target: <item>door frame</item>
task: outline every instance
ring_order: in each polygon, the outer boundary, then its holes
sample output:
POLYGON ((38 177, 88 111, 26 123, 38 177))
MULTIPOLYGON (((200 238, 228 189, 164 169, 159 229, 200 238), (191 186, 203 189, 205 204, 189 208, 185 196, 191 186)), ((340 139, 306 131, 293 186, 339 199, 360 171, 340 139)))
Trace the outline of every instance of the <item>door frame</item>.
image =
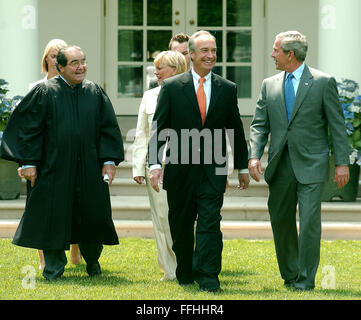
MULTIPOLYGON (((104 87, 112 102, 117 115, 137 115, 142 97, 118 97, 118 67, 117 52, 118 48, 117 44, 118 30, 122 28, 118 26, 118 0, 104 0, 106 5, 105 24, 104 28, 105 32, 104 65, 104 87)), ((265 33, 264 0, 252 0, 252 24, 251 28, 252 32, 251 87, 251 98, 243 99, 238 99, 238 103, 241 115, 248 116, 253 115, 259 91, 265 72, 265 57, 264 53, 265 43, 265 33)), ((198 30, 197 23, 197 2, 193 0, 172 0, 172 34, 184 32, 190 35, 198 30), (191 20, 195 21, 191 25, 191 20)), ((226 66, 234 64, 226 62, 226 32, 223 32, 223 56, 222 62, 217 64, 222 66, 224 75, 226 66)), ((145 79, 146 67, 152 64, 144 61, 144 57, 143 62, 129 62, 122 64, 137 65, 143 65, 143 79, 145 79)), ((226 27, 224 22, 222 27, 212 27, 212 30, 238 30, 243 28, 233 27, 226 27)), ((146 57, 147 44, 146 33, 143 39, 143 56, 146 57)), ((143 26, 133 26, 132 29, 146 30, 146 19, 144 19, 143 26)), ((145 18, 147 9, 146 5, 147 1, 144 1, 143 12, 145 18)), ((223 21, 225 22, 226 11, 227 10, 223 10, 223 21)), ((165 27, 151 28, 154 29, 164 30, 165 27)), ((226 0, 222 0, 224 9, 226 4, 226 0)), ((143 90, 147 89, 143 83, 143 90)), ((165 29, 169 30, 169 26, 165 29)))

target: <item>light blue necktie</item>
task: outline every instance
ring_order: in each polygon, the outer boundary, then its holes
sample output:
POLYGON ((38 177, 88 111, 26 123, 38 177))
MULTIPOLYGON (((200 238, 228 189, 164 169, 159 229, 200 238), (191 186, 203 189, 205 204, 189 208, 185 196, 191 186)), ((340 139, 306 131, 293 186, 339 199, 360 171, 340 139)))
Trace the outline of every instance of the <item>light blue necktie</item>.
POLYGON ((288 121, 290 119, 294 102, 295 98, 294 88, 293 85, 292 80, 294 77, 295 76, 291 73, 289 74, 288 75, 285 84, 285 100, 287 116, 288 121))

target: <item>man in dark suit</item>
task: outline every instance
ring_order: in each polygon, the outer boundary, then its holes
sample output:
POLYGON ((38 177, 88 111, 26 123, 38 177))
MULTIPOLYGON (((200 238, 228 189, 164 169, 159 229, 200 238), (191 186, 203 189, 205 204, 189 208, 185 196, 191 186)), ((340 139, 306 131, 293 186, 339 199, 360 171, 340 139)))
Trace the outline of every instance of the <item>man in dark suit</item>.
POLYGON ((349 181, 348 158, 349 150, 342 109, 338 99, 336 83, 334 78, 304 64, 308 46, 305 36, 296 31, 283 32, 276 36, 271 56, 275 60, 276 67, 281 73, 264 80, 251 127, 249 158, 249 173, 257 182, 262 171, 260 160, 270 133, 269 157, 264 179, 269 185, 269 197, 268 204, 276 251, 280 272, 286 286, 302 290, 313 290, 315 278, 320 257, 321 223, 321 200, 323 185, 328 178, 329 156, 328 127, 332 137, 336 167, 335 174, 335 181, 340 189, 349 181), (297 203, 299 208, 299 237, 296 222, 296 211, 297 203))
POLYGON ((201 290, 213 292, 221 291, 218 276, 221 270, 222 236, 220 229, 221 211, 227 178, 226 143, 226 129, 233 131, 229 134, 234 156, 234 168, 246 170, 238 174, 240 188, 247 188, 249 183, 247 167, 247 146, 237 104, 237 92, 235 84, 211 72, 216 62, 216 40, 209 32, 199 31, 189 39, 189 51, 193 66, 189 71, 163 81, 157 104, 149 146, 150 177, 153 188, 158 191, 158 184, 162 179, 162 171, 160 167, 162 156, 161 147, 165 144, 162 134, 168 133, 169 157, 164 169, 163 187, 167 192, 169 211, 169 221, 173 244, 173 249, 177 258, 176 276, 180 284, 190 284, 195 280, 199 285, 201 290), (197 218, 196 240, 194 248, 194 223, 197 218))

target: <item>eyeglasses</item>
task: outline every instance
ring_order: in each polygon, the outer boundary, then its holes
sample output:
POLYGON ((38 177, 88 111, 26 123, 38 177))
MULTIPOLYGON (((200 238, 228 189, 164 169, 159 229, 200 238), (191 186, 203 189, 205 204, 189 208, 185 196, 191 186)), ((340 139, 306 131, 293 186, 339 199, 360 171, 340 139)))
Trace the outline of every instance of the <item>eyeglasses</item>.
POLYGON ((87 60, 85 59, 81 59, 83 60, 75 60, 71 61, 68 65, 70 65, 72 67, 76 68, 80 66, 80 65, 85 66, 87 65, 87 60))

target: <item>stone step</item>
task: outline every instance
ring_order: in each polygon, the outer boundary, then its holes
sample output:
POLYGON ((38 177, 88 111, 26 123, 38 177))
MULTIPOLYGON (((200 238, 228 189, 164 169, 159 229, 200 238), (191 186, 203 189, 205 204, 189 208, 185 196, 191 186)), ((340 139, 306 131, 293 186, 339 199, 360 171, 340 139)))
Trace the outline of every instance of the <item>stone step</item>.
MULTIPOLYGON (((273 237, 270 222, 254 221, 221 221, 221 229, 224 239, 239 239, 239 238, 255 240, 260 239, 272 239, 273 237)), ((361 240, 361 222, 322 222, 322 240, 361 240)), ((127 220, 115 220, 114 224, 119 238, 133 237, 150 238, 154 238, 154 231, 152 222, 148 220, 147 221, 127 220)), ((11 238, 13 237, 19 222, 19 220, 0 220, 0 238, 11 238)))
MULTIPOLYGON (((223 221, 269 221, 269 215, 267 205, 267 197, 225 197, 222 211, 223 221)), ((112 215, 114 220, 135 220, 142 221, 151 220, 149 200, 147 196, 111 196, 112 210, 112 215)), ((361 222, 361 198, 357 198, 356 202, 339 202, 335 201, 322 203, 322 220, 326 222, 342 221, 347 222, 361 222)), ((21 196, 18 200, 4 200, 0 201, 0 220, 20 219, 23 213, 25 205, 25 196, 21 196)))
MULTIPOLYGON (((147 195, 146 184, 139 185, 131 178, 115 178, 111 186, 110 191, 111 195, 116 196, 143 196, 147 195)), ((233 196, 240 197, 238 196, 253 197, 268 197, 268 186, 264 180, 258 183, 252 182, 247 189, 240 191, 242 190, 237 189, 238 181, 237 179, 229 179, 229 187, 226 192, 226 196, 233 196)))

